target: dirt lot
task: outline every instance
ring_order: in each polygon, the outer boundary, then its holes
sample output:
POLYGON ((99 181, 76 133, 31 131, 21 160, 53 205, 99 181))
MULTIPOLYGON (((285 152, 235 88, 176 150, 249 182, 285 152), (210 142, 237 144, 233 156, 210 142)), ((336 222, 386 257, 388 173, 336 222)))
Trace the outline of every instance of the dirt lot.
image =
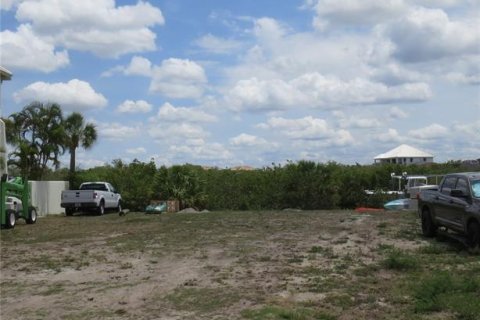
POLYGON ((55 216, 41 218, 34 226, 19 222, 14 230, 1 230, 1 319, 352 319, 480 319, 480 257, 468 252, 461 244, 449 239, 426 239, 421 236, 418 220, 413 212, 392 212, 361 214, 350 211, 314 211, 308 212, 282 211, 278 212, 215 212, 211 213, 146 215, 142 213, 131 213, 125 216, 110 214, 103 216, 80 215, 71 217, 55 216))

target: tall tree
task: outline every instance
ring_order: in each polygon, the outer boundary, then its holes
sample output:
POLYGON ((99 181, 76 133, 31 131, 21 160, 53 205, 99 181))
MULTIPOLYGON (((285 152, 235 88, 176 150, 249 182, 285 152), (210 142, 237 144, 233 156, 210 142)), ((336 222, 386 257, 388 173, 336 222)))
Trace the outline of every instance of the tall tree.
POLYGON ((48 164, 51 163, 58 168, 59 162, 58 158, 64 152, 63 143, 64 136, 63 125, 63 117, 60 105, 53 103, 44 104, 39 102, 34 102, 26 106, 21 112, 11 114, 10 119, 6 122, 7 130, 7 141, 15 147, 15 150, 10 154, 11 158, 9 162, 19 168, 23 175, 27 175, 32 179, 42 179, 43 175, 48 168, 48 164))
POLYGON ((70 177, 71 183, 75 173, 76 161, 76 149, 81 146, 85 149, 89 149, 96 142, 97 138, 97 133, 96 129, 94 125, 90 123, 86 123, 83 117, 80 113, 74 112, 66 118, 64 122, 65 136, 65 147, 69 150, 70 156, 70 177))

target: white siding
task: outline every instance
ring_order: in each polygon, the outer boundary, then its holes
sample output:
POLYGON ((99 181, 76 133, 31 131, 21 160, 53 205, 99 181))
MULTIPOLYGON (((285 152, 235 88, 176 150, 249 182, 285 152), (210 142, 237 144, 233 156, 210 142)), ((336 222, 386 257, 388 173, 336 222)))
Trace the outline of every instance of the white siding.
POLYGON ((39 216, 44 216, 48 214, 62 214, 65 210, 60 206, 61 198, 61 192, 64 190, 68 190, 69 184, 67 181, 29 181, 30 185, 31 195, 31 205, 37 208, 37 212, 39 216))

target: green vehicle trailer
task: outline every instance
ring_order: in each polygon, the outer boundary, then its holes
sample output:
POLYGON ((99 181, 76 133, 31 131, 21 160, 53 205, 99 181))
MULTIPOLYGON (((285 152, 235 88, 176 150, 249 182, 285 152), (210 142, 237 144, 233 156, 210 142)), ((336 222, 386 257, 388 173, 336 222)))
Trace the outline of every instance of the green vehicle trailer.
POLYGON ((1 226, 9 229, 14 227, 17 219, 21 218, 25 220, 27 224, 32 224, 36 222, 37 218, 37 212, 35 208, 29 205, 30 197, 28 179, 18 177, 8 180, 7 174, 3 174, 1 177, 0 188, 0 218, 1 226), (9 197, 14 197, 21 200, 21 204, 8 201, 9 197))

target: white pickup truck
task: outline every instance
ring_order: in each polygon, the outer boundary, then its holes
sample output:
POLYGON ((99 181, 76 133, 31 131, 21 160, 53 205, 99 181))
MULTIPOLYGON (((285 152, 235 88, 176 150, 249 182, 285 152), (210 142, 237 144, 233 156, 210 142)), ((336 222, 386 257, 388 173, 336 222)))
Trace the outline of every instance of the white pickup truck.
POLYGON ((92 210, 96 211, 99 215, 103 215, 107 209, 111 209, 121 212, 121 196, 109 182, 86 182, 81 184, 79 190, 68 190, 62 191, 61 198, 61 207, 65 209, 65 215, 70 216, 77 211, 92 210))

